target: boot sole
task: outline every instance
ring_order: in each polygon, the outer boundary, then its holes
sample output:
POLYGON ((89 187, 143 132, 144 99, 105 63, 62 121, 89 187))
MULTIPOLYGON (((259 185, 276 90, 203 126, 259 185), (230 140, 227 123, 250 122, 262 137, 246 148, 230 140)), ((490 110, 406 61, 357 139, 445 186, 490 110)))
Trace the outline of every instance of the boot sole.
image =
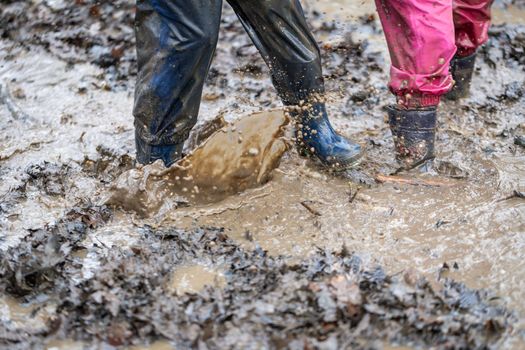
POLYGON ((327 163, 325 162, 315 154, 312 153, 306 149, 301 147, 297 147, 297 150, 300 156, 314 161, 326 169, 337 172, 343 171, 357 167, 362 161, 366 152, 364 150, 357 155, 349 161, 345 162, 344 164, 336 163, 327 163))

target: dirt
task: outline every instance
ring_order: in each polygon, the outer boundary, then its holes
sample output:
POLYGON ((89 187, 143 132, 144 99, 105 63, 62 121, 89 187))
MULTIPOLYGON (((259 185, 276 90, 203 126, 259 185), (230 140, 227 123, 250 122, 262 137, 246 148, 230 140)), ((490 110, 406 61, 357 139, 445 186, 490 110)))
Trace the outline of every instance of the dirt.
MULTIPOLYGON (((305 9, 321 46, 331 115, 338 130, 363 144, 368 152, 359 167, 345 173, 332 173, 298 156, 292 147, 259 178, 261 150, 276 139, 272 128, 261 127, 270 137, 261 143, 238 142, 238 128, 227 127, 213 148, 233 157, 225 185, 219 197, 207 188, 165 199, 157 194, 148 215, 106 202, 121 179, 134 172, 145 173, 134 165, 133 132, 131 113, 135 69, 132 1, 46 1, 4 1, 0 3, 0 176, 0 348, 105 348, 133 346, 145 348, 393 348, 520 348, 525 345, 524 299, 525 150, 521 141, 525 134, 525 29, 522 4, 517 1, 497 2, 490 41, 480 50, 470 98, 458 103, 444 103, 440 110, 437 162, 430 172, 398 173, 383 107, 393 101, 386 88, 388 56, 373 4, 356 1, 309 1, 305 9), (247 157, 252 160, 245 186, 232 186, 233 163, 247 157), (204 200, 194 200, 191 195, 203 196, 204 200)), ((248 127, 249 114, 281 108, 263 63, 231 11, 225 6, 218 49, 203 96, 200 124, 220 118, 243 127, 242 134, 260 131, 248 127)), ((186 148, 188 152, 222 126, 222 122, 196 129, 186 148)), ((213 160, 205 151, 191 160, 209 171, 213 160)))

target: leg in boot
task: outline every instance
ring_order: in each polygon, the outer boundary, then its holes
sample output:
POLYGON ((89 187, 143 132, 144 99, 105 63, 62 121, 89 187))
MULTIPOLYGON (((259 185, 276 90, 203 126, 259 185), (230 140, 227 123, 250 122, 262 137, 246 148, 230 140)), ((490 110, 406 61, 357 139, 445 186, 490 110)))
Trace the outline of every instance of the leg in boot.
POLYGON ((345 169, 353 166, 357 164, 361 158, 363 153, 361 146, 357 143, 351 142, 335 132, 328 119, 325 104, 314 102, 308 106, 306 110, 298 113, 300 117, 296 134, 298 149, 301 155, 317 157, 324 165, 337 170, 345 169))
POLYGON ((473 73, 475 65, 476 54, 474 53, 470 55, 463 57, 455 56, 451 63, 451 73, 454 80, 454 85, 449 93, 445 95, 446 99, 451 100, 458 100, 467 97, 469 92, 473 73))
POLYGON ((314 149, 312 153, 326 165, 332 166, 336 164, 347 166, 355 162, 361 152, 361 147, 337 134, 332 127, 328 119, 324 103, 319 101, 324 93, 324 86, 319 49, 307 25, 301 5, 298 0, 228 0, 237 14, 271 71, 273 82, 284 104, 290 106, 303 106, 292 113, 296 118, 298 125, 310 130, 299 129, 297 134, 304 134, 308 133, 308 137, 302 139, 302 144, 309 150, 314 149))
POLYGON ((221 0, 137 0, 136 27, 138 70, 134 110, 138 162, 146 164, 161 158, 168 167, 181 157, 182 146, 197 118, 203 85, 216 47, 221 10, 221 0))
POLYGON ((478 47, 484 44, 488 39, 488 32, 491 21, 491 7, 494 0, 453 0, 453 16, 455 32, 455 40, 457 48, 457 57, 464 57, 469 56, 475 53, 478 47))
POLYGON ((432 107, 414 110, 399 109, 395 107, 388 107, 389 123, 393 134, 397 160, 400 162, 403 169, 410 169, 422 164, 427 161, 435 158, 434 147, 435 149, 435 139, 437 123, 436 122, 436 107, 432 107))
POLYGON ((436 114, 436 108, 442 95, 449 91, 452 86, 452 80, 449 70, 449 64, 455 53, 454 32, 452 13, 452 0, 376 0, 376 5, 383 27, 388 45, 392 63, 389 88, 396 95, 397 105, 389 109, 390 126, 394 137, 396 156, 403 168, 410 169, 434 157, 434 149, 436 114))
POLYGON ((467 96, 469 91, 474 68, 477 47, 478 48, 488 40, 488 30, 490 26, 492 0, 453 0, 453 15, 455 31, 455 40, 457 48, 457 53, 451 64, 451 70, 455 85, 450 93, 446 95, 447 99, 456 100, 467 96))

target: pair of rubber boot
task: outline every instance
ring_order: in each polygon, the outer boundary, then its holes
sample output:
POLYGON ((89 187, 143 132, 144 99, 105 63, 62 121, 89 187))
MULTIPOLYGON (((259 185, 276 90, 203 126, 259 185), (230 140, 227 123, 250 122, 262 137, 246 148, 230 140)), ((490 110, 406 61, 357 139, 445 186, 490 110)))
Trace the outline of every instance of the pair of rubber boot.
MULTIPOLYGON (((415 109, 402 109, 392 106, 388 107, 389 123, 394 139, 396 158, 401 164, 401 169, 408 170, 414 168, 427 162, 435 158, 435 143, 437 124, 437 106, 427 108, 415 109)), ((452 89, 445 97, 447 100, 458 100, 468 95, 474 67, 476 54, 465 57, 455 57, 451 63, 451 71, 455 84, 452 89)))
MULTIPOLYGON (((298 150, 301 155, 316 158, 325 166, 338 170, 347 168, 357 163, 362 154, 362 150, 360 145, 345 138, 335 132, 328 118, 325 104, 322 102, 316 102, 297 108, 293 108, 290 114, 297 127, 296 135, 296 139, 298 150)), ((182 143, 170 145, 151 145, 141 141, 141 137, 136 137, 137 161, 142 164, 147 164, 159 159, 163 161, 166 166, 170 166, 182 157, 183 144, 186 139, 182 138, 182 143)))

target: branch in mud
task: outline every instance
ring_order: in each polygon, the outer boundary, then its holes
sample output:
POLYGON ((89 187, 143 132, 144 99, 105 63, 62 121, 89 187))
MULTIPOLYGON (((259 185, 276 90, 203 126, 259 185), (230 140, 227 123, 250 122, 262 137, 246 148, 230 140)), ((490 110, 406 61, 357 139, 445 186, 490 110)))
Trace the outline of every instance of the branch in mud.
POLYGON ((311 202, 312 201, 302 201, 300 204, 312 214, 316 216, 322 216, 322 214, 317 210, 310 206, 311 202))
POLYGON ((394 176, 379 174, 377 174, 375 178, 378 182, 383 183, 393 183, 409 185, 417 186, 440 187, 450 187, 455 185, 453 183, 436 180, 429 179, 413 178, 406 178, 398 176, 394 176))
POLYGON ((512 194, 508 196, 498 200, 498 202, 500 202, 517 198, 521 199, 525 199, 525 193, 522 192, 517 190, 514 190, 512 194))

